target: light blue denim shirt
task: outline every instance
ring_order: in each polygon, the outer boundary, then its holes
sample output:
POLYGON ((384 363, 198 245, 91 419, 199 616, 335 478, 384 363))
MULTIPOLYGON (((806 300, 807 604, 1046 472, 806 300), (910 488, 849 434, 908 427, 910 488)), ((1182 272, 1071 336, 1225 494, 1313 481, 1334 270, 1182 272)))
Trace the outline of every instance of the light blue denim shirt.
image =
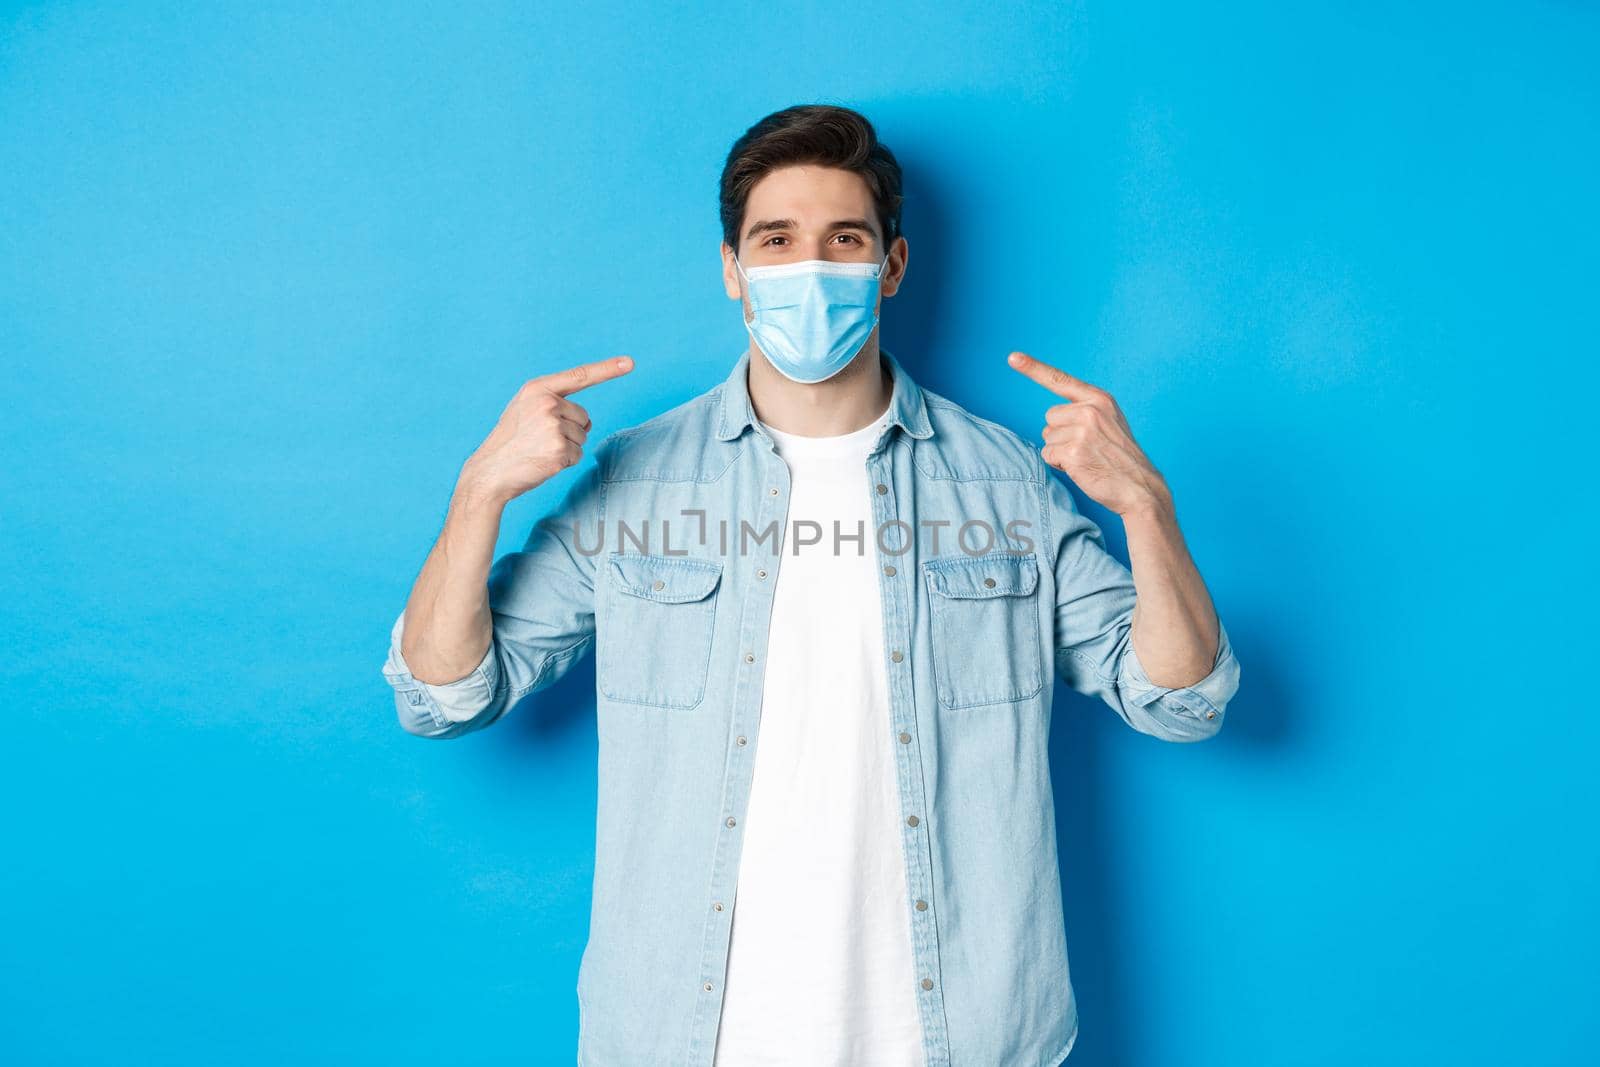
MULTIPOLYGON (((403 616, 395 622, 384 674, 394 690, 401 726, 421 737, 453 738, 493 723, 523 696, 553 683, 593 647, 597 658, 598 820, 590 935, 578 970, 579 1063, 602 1067, 708 1067, 713 1058, 760 713, 771 607, 785 552, 816 531, 785 531, 790 475, 748 402, 746 350, 724 382, 702 395, 603 440, 556 510, 536 524, 522 550, 497 559, 488 578, 494 640, 480 664, 461 680, 440 686, 416 681, 400 655, 403 616)), ((1129 640, 1135 591, 1131 575, 1029 441, 917 385, 885 350, 893 381, 889 422, 867 458, 874 530, 839 530, 838 551, 876 551, 891 712, 882 727, 895 763, 906 877, 903 903, 914 955, 913 982, 928 1066, 1059 1065, 1078 1032, 1063 923, 1047 748, 1054 678, 1103 701, 1134 729, 1168 741, 1196 741, 1216 733, 1240 673, 1224 628, 1211 673, 1178 690, 1151 684, 1129 640)))

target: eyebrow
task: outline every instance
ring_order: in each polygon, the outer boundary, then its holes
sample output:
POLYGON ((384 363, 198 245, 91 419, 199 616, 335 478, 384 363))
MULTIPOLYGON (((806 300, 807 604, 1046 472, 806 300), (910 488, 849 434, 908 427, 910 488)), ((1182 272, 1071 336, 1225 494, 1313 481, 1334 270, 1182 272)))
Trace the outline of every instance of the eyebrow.
MULTIPOLYGON (((798 224, 792 219, 776 219, 755 222, 744 235, 747 240, 767 232, 786 229, 798 229, 798 224)), ((858 218, 835 220, 825 227, 830 230, 853 229, 860 230, 876 238, 876 230, 868 220, 858 218)))

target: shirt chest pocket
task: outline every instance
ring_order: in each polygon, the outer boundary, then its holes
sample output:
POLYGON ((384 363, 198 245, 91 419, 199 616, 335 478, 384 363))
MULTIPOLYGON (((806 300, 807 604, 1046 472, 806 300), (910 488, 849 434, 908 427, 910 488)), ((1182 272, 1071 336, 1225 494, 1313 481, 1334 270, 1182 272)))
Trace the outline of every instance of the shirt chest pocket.
POLYGON ((612 554, 607 557, 605 613, 597 634, 596 665, 599 690, 612 700, 670 708, 693 708, 704 698, 714 627, 714 613, 723 564, 717 560, 637 554, 612 554))
POLYGON ((1037 598, 1038 568, 1036 555, 996 554, 927 560, 922 566, 929 590, 933 654, 937 693, 942 706, 957 708, 1022 700, 1037 694, 1044 685, 1037 598))

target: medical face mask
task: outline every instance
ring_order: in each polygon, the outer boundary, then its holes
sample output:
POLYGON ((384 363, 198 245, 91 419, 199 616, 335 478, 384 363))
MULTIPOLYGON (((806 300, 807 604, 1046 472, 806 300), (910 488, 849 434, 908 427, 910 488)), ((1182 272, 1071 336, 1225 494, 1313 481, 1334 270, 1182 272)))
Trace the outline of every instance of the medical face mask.
POLYGON ((744 281, 753 317, 745 323, 751 336, 774 367, 787 378, 806 385, 821 382, 838 373, 860 351, 878 322, 877 307, 881 275, 888 259, 878 263, 836 262, 817 260, 743 268, 735 256, 736 267, 744 281))

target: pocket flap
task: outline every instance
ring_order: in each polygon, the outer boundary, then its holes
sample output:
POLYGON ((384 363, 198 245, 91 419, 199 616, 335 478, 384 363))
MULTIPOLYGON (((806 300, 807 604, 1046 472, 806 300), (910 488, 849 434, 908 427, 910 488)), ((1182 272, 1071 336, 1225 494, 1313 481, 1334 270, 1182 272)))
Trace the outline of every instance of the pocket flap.
POLYGON ((612 554, 608 558, 610 580, 621 590, 631 595, 664 603, 681 603, 701 600, 710 594, 717 585, 723 569, 721 561, 689 557, 676 557, 642 554, 612 554))
POLYGON ((1020 555, 1000 553, 989 553, 981 556, 928 560, 923 565, 932 589, 941 595, 952 598, 977 599, 1001 596, 1024 596, 1032 594, 1037 584, 1038 568, 1035 554, 1020 555))

